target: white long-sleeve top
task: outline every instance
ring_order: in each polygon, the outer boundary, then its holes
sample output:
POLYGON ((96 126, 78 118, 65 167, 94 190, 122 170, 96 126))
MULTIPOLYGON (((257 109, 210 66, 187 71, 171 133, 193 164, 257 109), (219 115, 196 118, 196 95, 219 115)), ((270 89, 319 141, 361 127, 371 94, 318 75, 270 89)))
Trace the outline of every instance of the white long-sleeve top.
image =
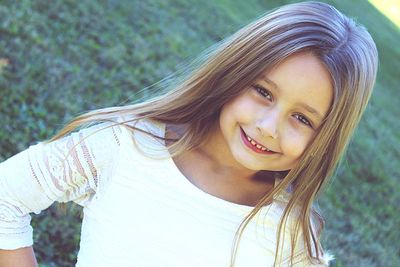
MULTIPOLYGON (((49 144, 41 143, 35 145, 0 164, 0 249, 14 249, 33 245, 29 212, 38 213, 49 206, 55 201, 61 202, 74 201, 84 207, 84 216, 82 225, 80 249, 76 266, 81 267, 103 266, 172 267, 218 267, 229 266, 232 245, 237 227, 252 207, 233 203, 213 196, 201 190, 187 180, 168 155, 163 143, 139 131, 132 131, 123 126, 115 126, 102 130, 108 124, 104 123, 76 132, 49 144), (154 159, 148 155, 159 155, 166 152, 164 159, 154 159)), ((283 191, 272 204, 265 206, 246 228, 240 241, 235 267, 259 267, 272 266, 275 257, 277 225, 290 195, 283 191)), ((165 135, 165 124, 153 121, 141 121, 136 126, 160 136, 165 135)), ((305 258, 305 251, 300 237, 296 251, 296 266, 313 266, 305 258)), ((289 266, 290 248, 290 233, 285 235, 281 266, 289 266)), ((322 266, 326 266, 330 257, 326 256, 326 262, 322 266)))

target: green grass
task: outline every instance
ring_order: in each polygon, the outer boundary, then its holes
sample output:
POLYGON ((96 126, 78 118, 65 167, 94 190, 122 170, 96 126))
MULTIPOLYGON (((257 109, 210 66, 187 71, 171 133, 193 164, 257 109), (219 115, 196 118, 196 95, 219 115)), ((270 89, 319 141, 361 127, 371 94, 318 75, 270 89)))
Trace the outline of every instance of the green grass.
MULTIPOLYGON (((2 124, 0 131, 0 161, 24 149, 29 145, 50 137, 69 119, 86 110, 115 105, 147 96, 152 93, 141 89, 158 81, 211 45, 233 32, 270 8, 293 1, 234 1, 222 0, 212 1, 158 0, 152 1, 106 0, 90 1, 55 0, 50 4, 43 0, 31 1, 27 0, 11 1, 0 0, 0 117, 2 124)), ((337 258, 333 266, 400 266, 399 231, 400 221, 399 217, 400 189, 398 185, 400 151, 398 88, 400 73, 400 36, 399 29, 366 1, 338 1, 328 1, 367 27, 376 41, 380 55, 380 66, 377 84, 370 105, 352 142, 346 157, 335 178, 319 202, 327 222, 324 234, 324 244, 337 258)), ((63 215, 54 207, 33 218, 35 250, 42 266, 71 266, 75 260, 78 248, 80 224, 79 207, 69 206, 67 214, 63 215)))
POLYGON ((400 16, 399 18, 400 12, 400 3, 396 0, 387 0, 383 1, 375 0, 370 0, 368 1, 372 4, 379 10, 387 17, 398 27, 400 28, 400 16))

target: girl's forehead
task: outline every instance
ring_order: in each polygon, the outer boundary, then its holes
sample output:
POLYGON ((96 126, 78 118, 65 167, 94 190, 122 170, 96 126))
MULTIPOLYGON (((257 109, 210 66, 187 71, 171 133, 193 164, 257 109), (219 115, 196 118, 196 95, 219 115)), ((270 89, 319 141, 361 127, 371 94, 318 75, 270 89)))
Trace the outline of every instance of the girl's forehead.
POLYGON ((295 103, 300 102, 305 103, 317 112, 325 114, 329 108, 333 97, 333 88, 329 71, 323 63, 314 55, 308 52, 293 54, 272 68, 264 71, 258 78, 258 80, 264 83, 278 95, 295 103))

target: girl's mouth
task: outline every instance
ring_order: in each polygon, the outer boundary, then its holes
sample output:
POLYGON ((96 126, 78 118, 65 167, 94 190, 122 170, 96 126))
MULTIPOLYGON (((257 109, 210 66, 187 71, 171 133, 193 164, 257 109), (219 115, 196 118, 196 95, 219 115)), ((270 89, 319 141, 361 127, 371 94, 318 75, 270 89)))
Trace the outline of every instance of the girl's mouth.
POLYGON ((273 154, 277 153, 258 143, 250 137, 246 135, 246 134, 242 128, 240 127, 241 132, 241 136, 242 140, 247 147, 253 151, 257 153, 266 154, 273 154))

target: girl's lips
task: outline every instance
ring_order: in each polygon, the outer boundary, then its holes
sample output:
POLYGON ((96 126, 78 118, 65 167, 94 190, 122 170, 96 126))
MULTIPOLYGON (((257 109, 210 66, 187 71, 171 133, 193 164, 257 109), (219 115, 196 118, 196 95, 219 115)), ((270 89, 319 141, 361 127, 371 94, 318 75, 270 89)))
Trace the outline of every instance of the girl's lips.
MULTIPOLYGON (((248 148, 257 153, 262 154, 266 154, 270 155, 272 154, 276 154, 277 152, 272 151, 268 149, 266 150, 262 150, 264 149, 259 148, 255 145, 252 144, 248 139, 249 137, 252 141, 252 138, 247 136, 243 129, 241 128, 240 127, 241 133, 241 138, 244 143, 248 148)), ((261 147, 264 147, 260 145, 258 145, 261 147)), ((254 140, 253 142, 255 142, 254 140)))

